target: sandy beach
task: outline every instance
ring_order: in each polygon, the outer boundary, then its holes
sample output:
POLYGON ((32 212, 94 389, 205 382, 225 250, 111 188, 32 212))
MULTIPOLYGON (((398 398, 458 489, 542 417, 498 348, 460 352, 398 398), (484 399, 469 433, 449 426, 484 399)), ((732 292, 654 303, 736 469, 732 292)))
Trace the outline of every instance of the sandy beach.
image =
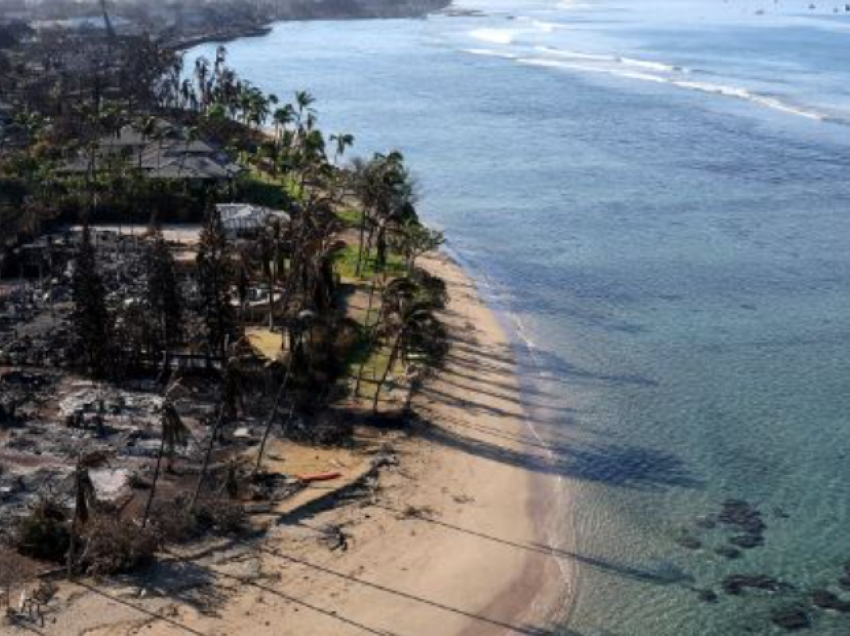
MULTIPOLYGON (((200 634, 207 636, 296 634, 303 636, 378 634, 397 636, 523 634, 546 635, 566 609, 575 587, 571 563, 555 559, 547 546, 549 530, 570 503, 556 477, 523 466, 523 456, 539 458, 542 453, 524 418, 510 343, 493 312, 482 301, 469 277, 442 253, 428 258, 423 265, 446 280, 451 298, 444 318, 454 339, 445 370, 428 381, 414 402, 418 420, 410 433, 392 438, 399 466, 382 469, 374 495, 322 511, 294 515, 274 525, 264 538, 249 542, 224 542, 215 548, 159 565, 148 586, 68 586, 59 597, 62 612, 50 616, 41 633, 53 636, 106 636, 200 634), (340 524, 349 536, 349 550, 333 552, 317 538, 325 524, 340 524)), ((558 535, 558 548, 568 550, 570 537, 558 535)))

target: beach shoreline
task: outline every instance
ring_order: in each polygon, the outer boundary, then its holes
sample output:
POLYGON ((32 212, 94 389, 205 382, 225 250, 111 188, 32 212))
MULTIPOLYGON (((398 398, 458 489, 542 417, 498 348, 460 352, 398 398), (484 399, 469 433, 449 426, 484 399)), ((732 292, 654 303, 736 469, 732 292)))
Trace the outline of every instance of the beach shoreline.
POLYGON ((186 51, 192 48, 206 44, 219 44, 224 45, 238 40, 262 37, 270 34, 277 25, 293 22, 375 20, 402 19, 423 19, 450 9, 453 0, 412 0, 406 3, 396 4, 382 0, 372 0, 371 4, 352 3, 346 10, 338 5, 326 8, 320 3, 314 5, 301 4, 282 12, 271 20, 266 22, 243 25, 220 25, 208 32, 190 33, 178 36, 167 43, 168 47, 176 51, 186 51))
MULTIPOLYGON (((180 570, 174 580, 149 582, 150 594, 137 585, 66 591, 60 596, 61 611, 49 619, 44 633, 53 636, 122 636, 138 633, 161 636, 191 633, 213 636, 251 632, 252 636, 280 635, 281 629, 304 636, 350 635, 367 633, 415 636, 438 633, 442 636, 478 636, 553 633, 575 593, 575 568, 548 548, 554 526, 564 516, 569 494, 553 471, 534 469, 544 457, 526 419, 512 345, 495 311, 486 304, 470 276, 449 256, 442 253, 423 257, 422 267, 446 281, 450 299, 443 316, 453 343, 446 364, 430 377, 414 400, 414 417, 409 430, 375 440, 393 446, 399 464, 382 470, 373 498, 302 513, 272 524, 264 538, 205 551, 191 563, 213 577, 196 589, 180 570), (334 552, 317 540, 317 528, 341 526, 350 537, 350 549, 334 552), (216 599, 210 607, 198 601, 216 599)), ((569 538, 559 535, 557 545, 562 551, 569 538)))

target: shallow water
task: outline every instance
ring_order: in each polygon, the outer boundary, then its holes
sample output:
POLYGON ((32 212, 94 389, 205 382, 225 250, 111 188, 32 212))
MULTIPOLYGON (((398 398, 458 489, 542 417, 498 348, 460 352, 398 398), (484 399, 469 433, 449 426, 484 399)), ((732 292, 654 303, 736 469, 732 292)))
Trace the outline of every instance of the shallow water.
MULTIPOLYGON (((804 599, 809 589, 834 585, 850 552, 850 465, 847 461, 850 365, 850 126, 850 13, 794 2, 525 2, 496 0, 466 4, 487 15, 407 21, 287 24, 278 26, 270 36, 230 44, 231 63, 253 82, 282 96, 306 87, 317 96, 322 117, 329 129, 356 133, 360 152, 401 148, 419 174, 425 219, 447 229, 451 245, 507 314, 522 356, 528 408, 557 451, 559 461, 536 469, 558 472, 577 493, 577 506, 564 521, 578 531, 579 595, 565 634, 654 636, 770 634, 770 609, 804 599), (730 533, 694 527, 697 516, 716 512, 727 497, 745 498, 764 512, 766 545, 733 562, 714 554, 730 533), (693 588, 714 588, 732 572, 768 573, 797 585, 797 591, 774 596, 721 597, 719 604, 702 603, 693 588), (684 527, 703 541, 705 548, 691 552, 675 542, 684 527)), ((812 634, 850 634, 848 617, 816 611, 812 634)))

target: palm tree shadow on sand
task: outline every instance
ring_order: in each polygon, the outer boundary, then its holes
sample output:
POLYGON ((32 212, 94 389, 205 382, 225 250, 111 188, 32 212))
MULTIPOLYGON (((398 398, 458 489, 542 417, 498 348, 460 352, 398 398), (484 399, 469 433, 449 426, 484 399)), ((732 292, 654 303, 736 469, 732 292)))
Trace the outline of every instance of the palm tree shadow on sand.
POLYGON ((667 451, 617 443, 578 443, 571 445, 546 445, 542 452, 521 449, 467 436, 440 426, 434 426, 419 420, 413 429, 424 440, 476 456, 539 473, 604 484, 615 487, 643 490, 660 490, 673 487, 695 489, 703 487, 703 481, 693 475, 681 459, 667 451))

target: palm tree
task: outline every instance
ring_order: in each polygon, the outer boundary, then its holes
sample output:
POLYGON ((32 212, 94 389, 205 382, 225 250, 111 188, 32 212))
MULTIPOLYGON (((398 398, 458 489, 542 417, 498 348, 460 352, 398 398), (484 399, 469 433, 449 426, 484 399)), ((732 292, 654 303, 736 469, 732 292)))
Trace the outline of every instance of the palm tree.
POLYGON ((341 134, 334 134, 330 136, 330 141, 335 144, 335 151, 333 160, 334 164, 338 164, 339 160, 343 155, 347 148, 351 147, 354 143, 354 136, 350 134, 345 133, 341 134))
POLYGON ((278 282, 284 274, 285 260, 283 252, 284 234, 284 227, 279 219, 274 218, 266 226, 256 243, 257 252, 261 262, 261 269, 266 279, 268 294, 268 328, 273 331, 275 327, 274 309, 275 311, 274 295, 278 282))
POLYGON ((186 161, 188 158, 192 144, 198 141, 201 136, 199 129, 195 126, 189 126, 184 130, 185 141, 184 152, 181 158, 179 170, 178 172, 182 174, 186 161))
POLYGON ((167 455, 168 459, 166 471, 171 473, 171 464, 177 446, 185 447, 188 443, 189 431, 183 422, 172 402, 167 397, 162 407, 161 418, 161 442, 158 454, 148 499, 145 509, 142 524, 143 530, 147 526, 152 508, 160 475, 163 458, 167 455))
POLYGON ((315 97, 307 91, 297 91, 295 94, 295 101, 296 105, 297 121, 301 123, 305 114, 309 114, 313 112, 311 106, 315 101, 315 97))
POLYGON ((247 111, 246 123, 252 124, 258 129, 267 120, 270 114, 270 99, 265 96, 259 89, 253 87, 248 91, 247 102, 247 111))
MULTIPOLYGON (((272 408, 267 419, 257 456, 254 472, 255 476, 260 472, 266 447, 270 433, 288 387, 297 353, 301 348, 304 336, 315 317, 312 313, 307 311, 299 314, 296 318, 298 325, 296 341, 290 350, 285 373, 272 408)), ((293 402, 288 415, 286 429, 294 414, 295 406, 293 402)))
POLYGON ((439 307, 439 300, 430 294, 424 294, 417 284, 409 278, 401 278, 393 281, 387 288, 384 295, 384 329, 387 335, 393 338, 388 361, 376 388, 372 406, 373 413, 377 414, 381 392, 391 371, 400 357, 405 360, 412 344, 416 344, 421 348, 437 350, 437 344, 443 338, 442 327, 433 312, 439 307))
POLYGON ((444 234, 439 231, 433 230, 423 225, 417 220, 409 220, 401 226, 398 239, 398 244, 405 257, 408 276, 413 275, 417 258, 440 247, 445 241, 444 234))
POLYGON ((358 277, 362 274, 364 259, 368 260, 375 231, 380 229, 379 238, 383 241, 383 233, 389 220, 398 220, 412 213, 414 196, 412 183, 408 172, 404 165, 404 158, 402 154, 394 151, 387 155, 377 154, 368 162, 358 162, 355 166, 353 182, 355 192, 364 207, 359 229, 358 256, 355 273, 358 277))
POLYGON ((67 558, 67 569, 69 577, 73 577, 75 562, 75 550, 78 531, 79 527, 87 523, 91 512, 97 505, 96 491, 89 472, 90 469, 99 467, 107 462, 107 456, 100 452, 94 452, 87 454, 79 453, 74 473, 75 503, 71 526, 69 548, 67 558))
POLYGON ((275 142, 279 149, 282 142, 283 132, 295 119, 295 108, 290 104, 286 104, 286 105, 275 110, 273 114, 273 120, 275 127, 275 142))
POLYGON ((241 345, 241 341, 229 347, 229 354, 225 363, 224 376, 221 384, 218 412, 211 431, 202 466, 196 486, 189 508, 190 514, 194 511, 201 494, 208 472, 216 442, 219 438, 221 430, 226 421, 234 417, 235 402, 239 402, 240 396, 236 394, 240 389, 240 384, 236 379, 239 375, 237 351, 241 345))
POLYGON ((210 70, 209 62, 205 57, 201 56, 196 59, 195 64, 195 75, 196 81, 200 95, 200 111, 205 113, 209 104, 210 98, 208 83, 210 70))

